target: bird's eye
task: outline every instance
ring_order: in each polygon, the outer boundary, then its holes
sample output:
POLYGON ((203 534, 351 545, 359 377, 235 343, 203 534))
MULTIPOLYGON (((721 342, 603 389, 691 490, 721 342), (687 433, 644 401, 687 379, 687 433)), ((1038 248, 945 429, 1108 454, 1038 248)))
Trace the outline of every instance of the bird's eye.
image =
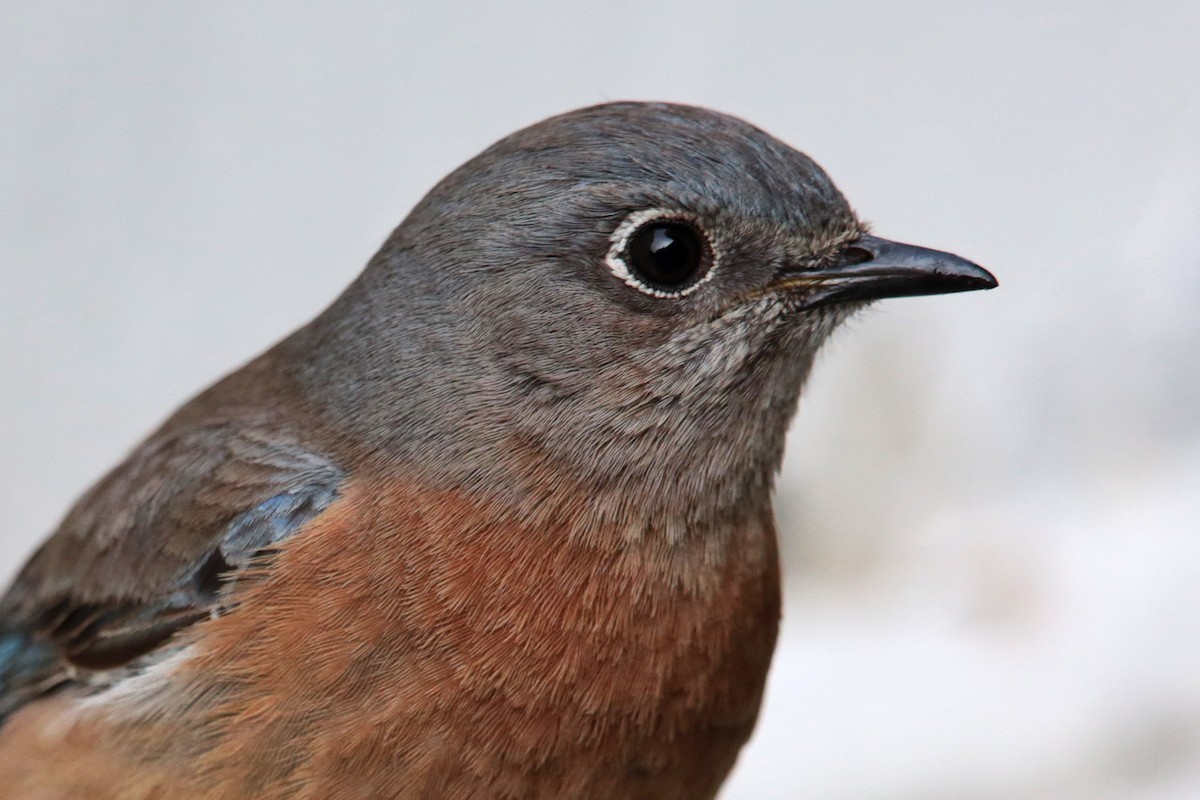
POLYGON ((704 256, 704 245, 697 231, 689 224, 676 221, 663 221, 645 224, 634 233, 629 242, 627 250, 629 265, 635 274, 652 287, 659 287, 669 290, 677 290, 693 282, 701 269, 704 256))
POLYGON ((630 218, 614 235, 614 245, 607 260, 615 273, 627 283, 648 294, 660 297, 675 297, 687 294, 706 280, 713 267, 714 255, 710 242, 697 223, 689 219, 671 216, 666 212, 645 212, 630 218))

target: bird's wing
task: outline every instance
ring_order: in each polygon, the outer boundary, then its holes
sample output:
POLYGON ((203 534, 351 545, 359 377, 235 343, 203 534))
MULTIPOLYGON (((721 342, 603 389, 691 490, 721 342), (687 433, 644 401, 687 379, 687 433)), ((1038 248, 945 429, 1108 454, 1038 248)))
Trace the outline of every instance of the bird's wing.
POLYGON ((267 556, 275 544, 297 531, 334 501, 345 474, 336 464, 282 436, 242 425, 214 424, 157 433, 78 501, 57 531, 30 559, 0 603, 0 720, 28 700, 81 677, 92 679, 137 661, 187 626, 222 611, 230 601, 225 587, 255 559, 267 556))

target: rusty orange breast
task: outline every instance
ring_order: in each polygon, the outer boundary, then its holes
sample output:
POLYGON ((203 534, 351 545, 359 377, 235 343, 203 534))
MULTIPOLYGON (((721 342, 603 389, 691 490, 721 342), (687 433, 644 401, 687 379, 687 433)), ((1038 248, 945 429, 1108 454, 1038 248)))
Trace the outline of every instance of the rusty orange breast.
POLYGON ((391 482, 357 481, 327 512, 235 588, 236 610, 196 627, 185 660, 165 679, 170 689, 142 702, 156 705, 151 715, 108 704, 109 725, 141 725, 143 733, 115 737, 160 764, 186 762, 185 773, 172 768, 177 794, 208 797, 701 798, 713 796, 755 722, 778 623, 779 591, 774 532, 769 509, 671 541, 652 532, 588 531, 543 510, 522 519, 509 509, 455 492, 432 493, 391 482))

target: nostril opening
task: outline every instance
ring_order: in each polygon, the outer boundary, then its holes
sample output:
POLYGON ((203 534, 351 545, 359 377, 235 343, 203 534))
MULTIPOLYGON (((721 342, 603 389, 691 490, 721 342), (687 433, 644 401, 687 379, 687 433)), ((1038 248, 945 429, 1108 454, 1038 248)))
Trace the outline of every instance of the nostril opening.
POLYGON ((874 259, 875 255, 869 250, 863 247, 852 245, 845 249, 843 256, 846 263, 853 264, 859 264, 868 262, 874 259))

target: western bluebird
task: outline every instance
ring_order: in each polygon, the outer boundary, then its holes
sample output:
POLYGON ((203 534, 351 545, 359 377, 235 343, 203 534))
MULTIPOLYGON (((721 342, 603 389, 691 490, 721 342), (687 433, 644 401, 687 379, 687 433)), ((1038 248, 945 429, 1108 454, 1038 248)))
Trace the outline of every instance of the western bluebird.
POLYGON ((814 161, 739 119, 687 106, 615 102, 551 118, 505 138, 445 178, 412 210, 353 284, 318 318, 187 403, 80 500, 23 569, 0 606, 0 785, 11 798, 713 798, 756 720, 779 617, 779 579, 770 494, 797 398, 821 341, 846 317, 876 298, 991 288, 992 275, 962 258, 873 237, 814 161))

